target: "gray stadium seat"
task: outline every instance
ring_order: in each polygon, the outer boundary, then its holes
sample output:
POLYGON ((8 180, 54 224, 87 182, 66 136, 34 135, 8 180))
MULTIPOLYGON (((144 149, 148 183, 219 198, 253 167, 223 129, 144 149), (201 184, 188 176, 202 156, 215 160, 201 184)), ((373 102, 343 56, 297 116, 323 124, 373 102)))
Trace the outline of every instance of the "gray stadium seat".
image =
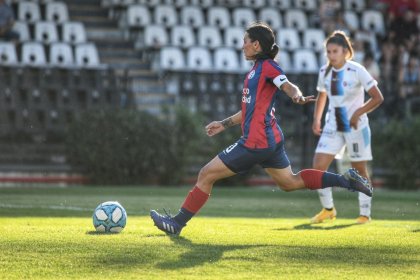
POLYGON ((235 8, 232 13, 232 18, 234 26, 242 27, 246 28, 250 23, 255 21, 256 17, 254 12, 251 8, 247 8, 239 7, 240 8, 235 8))
POLYGON ((145 27, 145 35, 144 42, 146 47, 159 47, 164 46, 168 44, 168 35, 164 27, 165 26, 157 25, 149 25, 145 27))
POLYGON ((183 26, 174 26, 171 31, 171 43, 173 46, 177 46, 182 48, 186 48, 191 47, 196 44, 195 43, 195 39, 194 34, 190 26, 186 25, 181 25, 183 26))
POLYGON ((28 25, 27 22, 23 21, 15 21, 13 26, 13 30, 19 34, 19 41, 27 41, 31 40, 31 38, 28 25))
POLYGON ((226 47, 230 47, 234 48, 238 50, 241 50, 243 45, 243 41, 245 30, 241 27, 232 27, 225 29, 224 44, 226 47))
POLYGON ((263 8, 262 10, 261 8, 259 15, 259 19, 266 23, 270 25, 273 30, 276 30, 283 26, 282 17, 282 16, 277 9, 269 8, 263 8))
POLYGON ((177 8, 185 7, 188 3, 188 1, 186 0, 161 0, 162 2, 162 4, 171 5, 175 6, 177 8))
POLYGON ((344 2, 344 6, 345 10, 352 10, 358 12, 359 12, 363 11, 366 7, 366 5, 365 0, 345 0, 347 1, 342 1, 344 2))
POLYGON ((371 31, 377 34, 384 35, 385 33, 385 25, 383 16, 381 12, 374 10, 365 10, 364 12, 363 10, 361 21, 362 29, 366 31, 371 31))
POLYGON ((128 26, 131 27, 143 27, 151 23, 151 17, 149 9, 144 5, 130 5, 127 9, 127 16, 128 26))
POLYGON ((243 0, 243 6, 248 7, 250 7, 254 9, 260 9, 264 7, 266 5, 265 0, 243 0))
POLYGON ((297 73, 304 73, 313 74, 318 73, 319 69, 319 67, 315 53, 311 50, 309 49, 299 49, 294 51, 293 56, 293 62, 294 68, 297 73))
POLYGON ((310 28, 312 29, 307 29, 303 31, 303 47, 305 48, 312 49, 318 52, 323 50, 325 38, 325 34, 323 30, 321 29, 316 29, 310 28))
POLYGON ((100 64, 99 55, 95 44, 91 43, 80 43, 82 44, 77 44, 75 47, 75 61, 77 66, 88 68, 95 68, 100 66, 100 64))
POLYGON ((295 28, 300 31, 302 31, 308 27, 308 21, 306 15, 302 10, 296 9, 290 9, 285 12, 284 18, 285 22, 285 26, 289 28, 295 28))
POLYGON ((283 50, 280 50, 275 59, 283 71, 285 71, 286 74, 291 73, 293 73, 293 65, 291 59, 291 58, 288 52, 283 50))
POLYGON ((346 10, 343 15, 344 16, 344 20, 347 26, 352 30, 358 30, 360 27, 359 19, 357 15, 354 11, 346 10))
POLYGON ((301 48, 300 38, 299 37, 298 32, 296 29, 288 28, 282 28, 278 30, 277 35, 277 42, 280 48, 281 49, 288 50, 292 50, 296 49, 301 48))
POLYGON ((317 0, 295 0, 294 3, 295 7, 299 9, 301 9, 305 11, 315 11, 318 9, 318 5, 317 0))
POLYGON ((171 27, 178 24, 177 13, 174 6, 166 5, 157 5, 159 6, 155 7, 154 14, 154 23, 157 24, 163 25, 167 27, 171 27))
POLYGON ((208 19, 207 21, 209 25, 214 26, 221 28, 226 28, 230 26, 231 22, 231 20, 229 12, 227 8, 219 6, 214 6, 216 7, 210 7, 208 10, 208 19))
POLYGON ((291 8, 291 5, 290 0, 268 0, 268 6, 273 7, 282 11, 285 11, 291 8))
POLYGON ((204 8, 208 8, 214 6, 214 0, 191 0, 191 5, 195 6, 199 6, 204 8))
POLYGON ((218 28, 213 26, 203 26, 199 28, 198 33, 198 42, 199 46, 203 46, 208 48, 210 49, 214 49, 218 47, 222 46, 222 41, 220 32, 218 28))
POLYGON ((237 54, 236 52, 233 48, 229 48, 223 47, 215 50, 214 55, 214 64, 215 70, 223 72, 232 73, 242 72, 241 71, 237 54))
POLYGON ((204 25, 204 17, 202 9, 198 6, 186 6, 181 8, 180 16, 181 24, 184 25, 189 25, 195 28, 197 28, 203 25, 204 25))

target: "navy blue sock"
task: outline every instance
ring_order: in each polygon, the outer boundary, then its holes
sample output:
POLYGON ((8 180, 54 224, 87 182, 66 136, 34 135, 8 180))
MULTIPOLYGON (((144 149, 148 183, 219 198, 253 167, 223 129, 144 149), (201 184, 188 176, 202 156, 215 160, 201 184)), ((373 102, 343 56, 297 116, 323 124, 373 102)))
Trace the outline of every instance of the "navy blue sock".
POLYGON ((184 226, 185 226, 188 221, 196 214, 189 211, 182 207, 179 211, 178 214, 173 217, 173 218, 179 225, 184 226))
POLYGON ((322 188, 333 187, 335 187, 333 186, 347 188, 349 187, 349 183, 347 179, 345 179, 343 175, 335 174, 336 173, 325 172, 322 177, 322 188))

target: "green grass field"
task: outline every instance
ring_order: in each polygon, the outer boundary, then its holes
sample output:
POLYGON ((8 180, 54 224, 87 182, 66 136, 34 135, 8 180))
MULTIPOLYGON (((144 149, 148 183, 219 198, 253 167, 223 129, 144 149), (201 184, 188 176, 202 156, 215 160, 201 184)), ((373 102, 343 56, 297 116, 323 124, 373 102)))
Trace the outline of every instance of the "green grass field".
POLYGON ((211 198, 198 216, 192 220, 179 237, 169 237, 157 230, 148 216, 148 210, 165 207, 175 213, 190 188, 84 187, 72 187, 64 188, 43 186, 30 188, 0 188, 0 279, 420 279, 420 192, 399 192, 380 190, 375 192, 373 207, 373 221, 366 225, 356 225, 354 221, 358 214, 357 194, 344 191, 335 191, 334 196, 339 218, 335 222, 318 225, 309 225, 309 218, 321 209, 316 192, 302 191, 286 193, 274 188, 215 188, 211 198), (121 234, 95 234, 91 217, 93 210, 99 203, 109 200, 119 200, 128 212, 127 226, 121 234))

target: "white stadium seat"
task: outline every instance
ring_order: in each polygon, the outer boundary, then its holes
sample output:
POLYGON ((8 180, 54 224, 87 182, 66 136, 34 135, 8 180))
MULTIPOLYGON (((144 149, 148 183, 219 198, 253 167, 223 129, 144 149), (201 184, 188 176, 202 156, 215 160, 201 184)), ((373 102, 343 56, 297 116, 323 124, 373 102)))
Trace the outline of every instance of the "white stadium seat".
POLYGON ((174 7, 179 8, 186 6, 188 3, 188 1, 186 0, 160 0, 162 1, 161 3, 163 4, 176 6, 174 7))
POLYGON ((62 2, 50 2, 46 4, 46 20, 51 21, 57 22, 58 23, 62 23, 68 21, 69 19, 68 9, 66 3, 62 2))
POLYGON ((362 12, 362 17, 361 21, 362 25, 362 29, 366 31, 371 31, 377 34, 381 34, 381 35, 385 34, 385 25, 383 16, 381 12, 374 10, 367 10, 362 12))
POLYGON ((174 26, 171 31, 171 43, 173 46, 177 46, 182 48, 186 48, 191 47, 196 44, 195 43, 195 39, 194 34, 190 26, 185 25, 181 26, 174 26))
POLYGON ((146 6, 142 5, 132 5, 128 7, 127 12, 127 16, 128 26, 131 27, 143 27, 151 23, 151 17, 149 9, 146 6))
POLYGON ((290 0, 268 0, 268 5, 269 7, 273 7, 282 11, 283 11, 287 10, 291 8, 291 5, 290 0))
POLYGON ((222 41, 220 32, 218 28, 213 26, 203 26, 199 28, 198 33, 198 45, 206 47, 210 49, 214 49, 219 47, 222 46, 222 41))
POLYGON ((225 30, 225 37, 224 44, 226 47, 230 47, 234 48, 238 50, 241 50, 243 45, 243 41, 245 30, 241 27, 231 27, 226 29, 225 30))
POLYGON ((302 31, 308 27, 308 21, 306 15, 302 10, 295 9, 291 9, 286 11, 284 16, 285 22, 285 26, 288 28, 295 28, 300 31, 302 31))
POLYGON ((168 44, 168 35, 164 27, 160 25, 149 25, 145 27, 145 35, 144 42, 146 47, 159 47, 164 46, 168 44))
POLYGON ((63 42, 58 42, 50 45, 49 59, 50 65, 57 66, 72 66, 74 63, 74 59, 72 50, 71 46, 67 43, 63 42))
POLYGON ((234 73, 239 72, 241 71, 239 63, 238 56, 236 52, 233 48, 229 48, 223 47, 215 50, 214 57, 214 66, 217 71, 234 73))
POLYGON ((342 1, 344 2, 344 6, 345 10, 350 10, 354 11, 359 12, 363 11, 366 7, 366 3, 364 2, 367 0, 345 0, 347 1, 342 1))
POLYGON ((214 26, 221 28, 225 28, 229 27, 231 23, 230 20, 230 15, 228 9, 225 7, 218 6, 216 7, 210 7, 208 11, 208 19, 207 21, 209 25, 214 26))
POLYGON ((27 42, 22 45, 22 52, 21 59, 23 64, 25 64, 33 66, 44 66, 47 64, 46 59, 45 50, 43 44, 39 42, 27 42))
POLYGON ((181 9, 180 16, 181 24, 184 25, 189 25, 195 28, 197 28, 203 25, 204 25, 204 17, 202 9, 198 6, 186 6, 182 8, 181 9))
POLYGON ((240 7, 241 8, 236 8, 234 9, 232 14, 233 24, 235 26, 246 28, 250 23, 255 21, 256 17, 254 12, 252 9, 248 8, 244 8, 240 7))
POLYGON ((35 23, 35 40, 41 42, 45 44, 50 44, 50 43, 58 41, 58 35, 57 28, 55 23, 51 21, 39 21, 35 23))
POLYGON ((343 15, 346 25, 352 30, 358 30, 360 26, 359 19, 357 15, 354 11, 346 10, 343 15))
POLYGON ((307 11, 315 11, 318 9, 318 5, 317 0, 296 0, 294 1, 296 9, 297 8, 300 9, 307 11))
POLYGON ((64 22, 62 26, 62 40, 65 42, 75 44, 79 43, 83 43, 87 41, 85 28, 82 22, 64 22))
POLYGON ((318 52, 323 50, 325 38, 325 34, 323 30, 321 29, 311 29, 313 28, 304 30, 303 35, 303 47, 305 48, 312 49, 318 52))
POLYGON ((179 48, 175 47, 165 47, 161 49, 160 54, 160 68, 163 70, 183 70, 185 67, 185 61, 183 52, 179 48))
POLYGON ((195 47, 188 49, 187 58, 187 66, 189 70, 200 71, 210 71, 212 68, 212 62, 211 55, 208 49, 204 47, 195 47))
POLYGON ((282 70, 286 72, 286 74, 291 73, 293 73, 293 65, 291 59, 291 58, 288 52, 281 49, 275 59, 279 65, 282 70))
POLYGON ((214 0, 191 0, 191 5, 195 6, 199 6, 204 8, 208 8, 214 6, 214 0))
POLYGON ((296 49, 301 48, 301 45, 299 35, 296 29, 288 28, 280 28, 277 33, 277 42, 280 48, 281 49, 288 50, 292 50, 296 49))
POLYGON ((11 65, 16 64, 18 63, 16 51, 15 44, 11 42, 0 42, 0 64, 3 65, 11 65))
POLYGON ((250 7, 254 9, 258 9, 262 8, 266 5, 265 0, 243 0, 243 6, 248 7, 250 7))
POLYGON ((28 25, 26 21, 15 21, 13 26, 13 30, 19 34, 19 41, 24 42, 22 41, 27 41, 31 40, 29 29, 28 25))
POLYGON ((41 18, 40 8, 38 3, 28 1, 18 2, 18 20, 29 22, 35 22, 40 20, 41 18))
POLYGON ((78 66, 87 68, 92 67, 94 68, 100 66, 100 64, 99 55, 95 44, 91 43, 80 43, 82 44, 77 44, 75 47, 75 61, 78 66))
POLYGON ((318 73, 319 69, 319 67, 315 53, 311 50, 307 49, 298 49, 300 50, 295 50, 293 54, 293 60, 294 70, 298 73, 306 73, 313 74, 318 73))
POLYGON ((159 6, 155 7, 154 14, 154 23, 157 24, 163 25, 167 27, 170 27, 175 25, 178 24, 177 14, 174 6, 166 5, 157 5, 159 6))
POLYGON ((283 25, 282 20, 282 16, 278 11, 277 9, 269 8, 264 8, 263 10, 262 8, 259 14, 259 19, 264 22, 265 22, 270 25, 273 30, 276 30, 282 27, 283 25))

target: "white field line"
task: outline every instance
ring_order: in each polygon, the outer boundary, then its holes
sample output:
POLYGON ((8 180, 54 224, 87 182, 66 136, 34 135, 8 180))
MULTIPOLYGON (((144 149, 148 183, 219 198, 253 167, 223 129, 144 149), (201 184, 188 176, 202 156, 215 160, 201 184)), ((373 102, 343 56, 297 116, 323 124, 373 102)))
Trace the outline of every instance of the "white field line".
POLYGON ((24 205, 10 204, 6 204, 0 203, 0 208, 19 209, 37 209, 35 208, 58 210, 62 210, 81 211, 92 211, 92 209, 73 206, 55 205, 24 205))

